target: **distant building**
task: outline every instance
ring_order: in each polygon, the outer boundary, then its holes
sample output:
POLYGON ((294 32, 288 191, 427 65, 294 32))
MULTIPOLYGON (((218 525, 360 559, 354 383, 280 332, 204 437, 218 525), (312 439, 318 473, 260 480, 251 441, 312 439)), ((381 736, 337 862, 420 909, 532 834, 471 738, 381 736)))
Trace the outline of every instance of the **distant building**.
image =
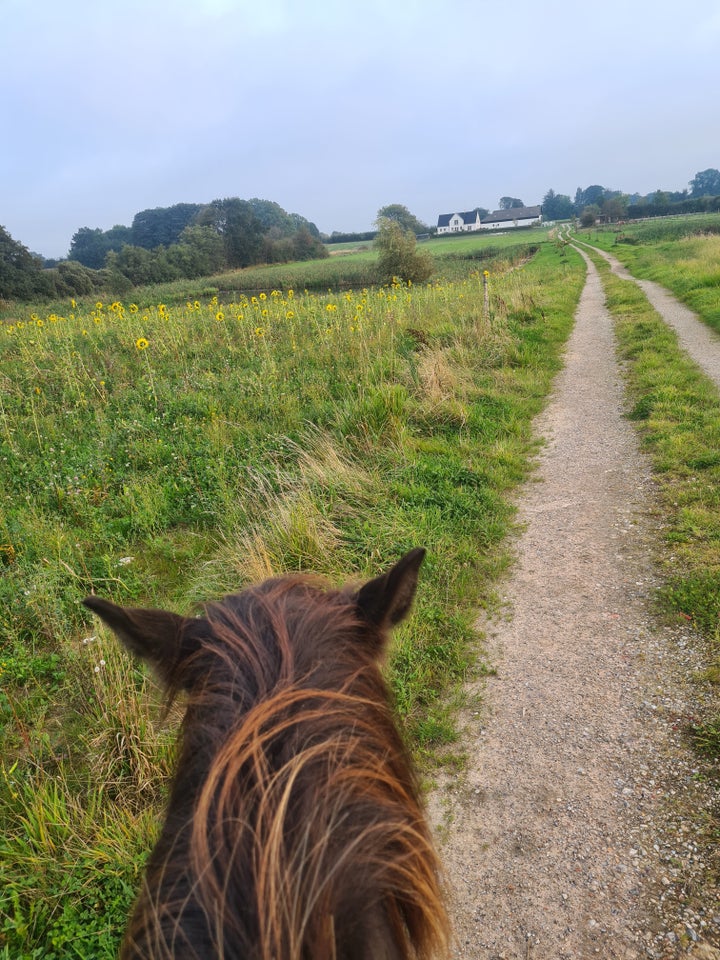
POLYGON ((481 229, 481 217, 479 207, 472 211, 440 215, 438 218, 437 231, 438 234, 454 233, 474 231, 481 229))
POLYGON ((438 215, 437 235, 452 233, 469 232, 481 230, 506 229, 529 226, 542 222, 541 205, 529 207, 521 207, 495 211, 481 218, 479 207, 472 211, 438 215))
POLYGON ((482 219, 480 228, 484 230, 503 229, 522 227, 527 227, 542 222, 542 207, 538 205, 529 207, 517 207, 504 210, 498 210, 489 214, 482 219))

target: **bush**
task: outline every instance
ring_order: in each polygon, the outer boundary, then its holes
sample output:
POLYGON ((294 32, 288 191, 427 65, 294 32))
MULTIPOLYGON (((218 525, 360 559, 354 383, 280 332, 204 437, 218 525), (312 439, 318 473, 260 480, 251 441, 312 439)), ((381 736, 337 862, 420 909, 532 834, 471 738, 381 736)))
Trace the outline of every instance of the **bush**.
POLYGON ((414 283, 423 282, 429 278, 433 271, 433 259, 427 251, 420 252, 416 251, 416 239, 414 233, 405 230, 395 221, 383 219, 378 222, 379 231, 375 241, 375 246, 379 253, 377 268, 379 282, 390 283, 395 278, 414 283))

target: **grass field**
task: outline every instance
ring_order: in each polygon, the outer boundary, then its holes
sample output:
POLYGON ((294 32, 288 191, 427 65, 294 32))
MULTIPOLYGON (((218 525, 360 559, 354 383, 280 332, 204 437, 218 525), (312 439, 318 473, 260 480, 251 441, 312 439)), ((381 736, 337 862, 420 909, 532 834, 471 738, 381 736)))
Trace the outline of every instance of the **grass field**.
MULTIPOLYGON (((196 299, 207 301, 216 296, 222 301, 231 301, 237 297, 270 294, 272 290, 321 293, 357 290, 375 285, 377 280, 375 267, 378 255, 372 244, 349 244, 350 249, 342 255, 314 261, 255 266, 210 277, 202 281, 181 281, 132 289, 128 286, 121 290, 108 290, 99 295, 78 298, 73 312, 77 314, 90 313, 96 301, 111 303, 119 300, 134 302, 140 307, 152 307, 160 303, 179 306, 196 299)), ((483 267, 498 272, 523 259, 540 244, 548 240, 548 233, 543 228, 486 235, 469 235, 436 239, 420 244, 417 249, 431 253, 435 264, 435 278, 442 280, 462 280, 471 270, 473 265, 482 261, 483 267)), ((26 319, 30 312, 21 305, 0 300, 0 323, 26 319)), ((40 305, 36 313, 64 315, 71 309, 66 301, 40 305)))
POLYGON ((335 582, 374 574, 414 544, 429 548, 415 615, 396 635, 388 671, 407 737, 421 763, 453 762, 454 708, 459 682, 478 666, 474 621, 479 605, 492 603, 494 586, 509 560, 506 536, 513 522, 512 493, 526 476, 534 445, 530 422, 544 402, 570 326, 585 271, 574 252, 543 241, 531 257, 526 238, 476 261, 473 246, 453 245, 444 270, 427 286, 351 289, 319 294, 288 286, 279 273, 258 271, 275 284, 256 294, 223 296, 224 278, 162 300, 145 290, 132 299, 6 309, 0 333, 0 652, 0 858, 5 866, 0 901, 0 957, 9 958, 113 957, 157 824, 172 759, 176 716, 163 717, 154 683, 83 610, 79 600, 91 590, 127 604, 164 605, 180 612, 274 572, 312 568, 335 582), (490 311, 483 310, 483 274, 490 268, 490 311))

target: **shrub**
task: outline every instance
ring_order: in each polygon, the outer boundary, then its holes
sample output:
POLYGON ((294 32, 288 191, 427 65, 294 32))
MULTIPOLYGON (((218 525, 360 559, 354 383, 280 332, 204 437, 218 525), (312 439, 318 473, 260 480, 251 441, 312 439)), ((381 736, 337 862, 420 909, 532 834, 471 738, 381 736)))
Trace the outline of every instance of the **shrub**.
POLYGON ((414 283, 423 282, 429 278, 433 271, 433 262, 429 252, 417 252, 415 235, 410 231, 405 231, 396 221, 381 219, 378 223, 379 230, 375 242, 375 247, 379 252, 377 267, 379 282, 390 283, 395 278, 414 283))

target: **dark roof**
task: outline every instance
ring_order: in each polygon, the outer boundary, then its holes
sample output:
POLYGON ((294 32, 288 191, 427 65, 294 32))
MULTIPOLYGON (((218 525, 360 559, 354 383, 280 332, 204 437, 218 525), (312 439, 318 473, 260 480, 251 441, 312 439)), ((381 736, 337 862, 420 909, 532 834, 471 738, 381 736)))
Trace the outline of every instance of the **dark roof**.
POLYGON ((464 223, 475 222, 477 218, 478 208, 472 210, 472 211, 439 215, 437 227, 441 227, 448 226, 451 219, 455 216, 460 216, 464 223))
POLYGON ((541 215, 541 205, 536 206, 511 208, 506 210, 498 210, 490 213, 482 219, 482 223, 507 222, 522 219, 539 219, 541 215))

